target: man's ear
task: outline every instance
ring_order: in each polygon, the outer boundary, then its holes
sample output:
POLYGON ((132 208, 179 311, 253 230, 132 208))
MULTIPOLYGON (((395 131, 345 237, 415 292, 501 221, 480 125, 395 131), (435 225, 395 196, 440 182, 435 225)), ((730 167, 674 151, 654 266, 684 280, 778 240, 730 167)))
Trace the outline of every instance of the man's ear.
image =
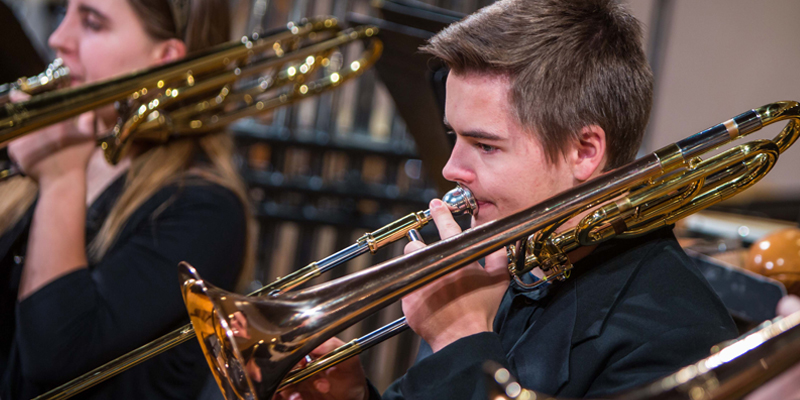
POLYGON ((183 58, 187 52, 185 43, 178 39, 173 38, 161 42, 155 46, 153 56, 157 64, 164 64, 183 58))
POLYGON ((605 166, 606 157, 606 136, 604 131, 599 125, 590 125, 582 128, 579 134, 579 139, 575 142, 571 152, 571 168, 574 179, 580 183, 600 174, 605 166))

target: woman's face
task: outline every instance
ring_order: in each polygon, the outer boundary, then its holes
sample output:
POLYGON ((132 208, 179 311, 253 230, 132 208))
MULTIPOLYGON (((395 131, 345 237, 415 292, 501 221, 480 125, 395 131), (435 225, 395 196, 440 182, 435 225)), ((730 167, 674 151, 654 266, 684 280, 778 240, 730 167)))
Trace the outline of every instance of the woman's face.
POLYGON ((69 68, 72 79, 70 84, 74 86, 97 81, 148 67, 164 61, 164 41, 157 41, 147 34, 141 21, 127 0, 69 0, 63 21, 49 39, 49 44, 69 68))

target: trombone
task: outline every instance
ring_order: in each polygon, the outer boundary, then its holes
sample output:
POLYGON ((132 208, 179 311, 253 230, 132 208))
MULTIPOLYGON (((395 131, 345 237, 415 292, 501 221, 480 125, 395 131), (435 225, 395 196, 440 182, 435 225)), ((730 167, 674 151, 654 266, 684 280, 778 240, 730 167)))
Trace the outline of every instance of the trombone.
MULTIPOLYGON (((538 266, 546 275, 545 280, 567 279, 571 267, 565 253, 580 246, 592 245, 612 238, 641 235, 730 197, 753 185, 770 171, 780 154, 793 144, 800 134, 800 104, 791 100, 769 104, 746 112, 512 215, 468 230, 420 250, 341 278, 301 290, 282 291, 263 298, 251 298, 224 291, 204 281, 190 265, 183 263, 179 266, 183 295, 190 318, 213 375, 226 399, 268 399, 300 371, 290 371, 306 354, 342 330, 418 288, 442 276, 477 260, 504 246, 511 245, 509 269, 516 278, 538 266), (753 141, 732 148, 706 160, 699 158, 705 153, 759 130, 764 126, 784 120, 789 122, 774 139, 753 141), (574 228, 557 235, 557 229, 567 221, 587 211, 588 215, 574 228)), ((338 348, 322 359, 342 360, 350 350, 338 348)))
MULTIPOLYGON (((218 130, 240 118, 260 114, 278 107, 320 94, 358 76, 373 65, 380 56, 383 46, 377 38, 378 28, 373 26, 360 26, 342 30, 334 17, 321 17, 292 23, 272 34, 263 36, 257 34, 224 44, 177 61, 108 80, 75 88, 58 89, 69 73, 57 60, 45 73, 33 78, 21 78, 16 84, 6 85, 0 91, 0 148, 22 135, 106 105, 115 104, 121 117, 112 131, 97 140, 107 160, 114 165, 119 161, 133 140, 161 143, 171 139, 203 134, 218 130), (332 55, 336 49, 358 41, 367 42, 360 57, 347 65, 332 55), (3 99, 7 100, 7 92, 15 88, 31 93, 46 91, 23 102, 2 104, 3 99), (315 72, 323 68, 333 71, 315 80, 315 72)), ((0 176, 11 175, 12 171, 0 172, 0 176)))
MULTIPOLYGON (((409 214, 372 232, 366 233, 353 244, 321 260, 316 261, 249 294, 249 296, 264 296, 273 297, 297 287, 363 254, 376 252, 387 245, 405 237, 413 229, 420 229, 433 220, 429 209, 409 214)), ((33 400, 52 400, 69 398, 124 371, 195 337, 195 331, 191 324, 187 324, 88 372, 37 397, 33 400)), ((298 372, 294 379, 299 382, 317 371, 327 368, 365 350, 375 344, 401 333, 408 328, 403 317, 388 326, 364 337, 355 339, 347 344, 345 353, 343 348, 337 357, 315 359, 307 368, 298 372)), ((477 204, 471 193, 466 189, 458 186, 445 194, 442 199, 453 215, 474 214, 477 210, 477 204)))

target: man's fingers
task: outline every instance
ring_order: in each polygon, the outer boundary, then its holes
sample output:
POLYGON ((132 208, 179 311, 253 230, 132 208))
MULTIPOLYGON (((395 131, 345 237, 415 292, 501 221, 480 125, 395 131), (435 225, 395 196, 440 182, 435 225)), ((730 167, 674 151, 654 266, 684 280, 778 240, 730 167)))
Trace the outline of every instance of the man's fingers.
POLYGON ((438 199, 433 199, 430 203, 430 208, 431 214, 441 238, 444 239, 454 236, 461 233, 461 228, 455 221, 452 214, 444 202, 438 199))
POLYGON ((408 254, 423 248, 427 246, 421 241, 411 241, 406 244, 404 248, 404 254, 408 254))
POLYGON ((487 256, 485 260, 485 270, 491 275, 498 275, 503 274, 507 275, 508 271, 508 257, 505 248, 501 248, 487 256))

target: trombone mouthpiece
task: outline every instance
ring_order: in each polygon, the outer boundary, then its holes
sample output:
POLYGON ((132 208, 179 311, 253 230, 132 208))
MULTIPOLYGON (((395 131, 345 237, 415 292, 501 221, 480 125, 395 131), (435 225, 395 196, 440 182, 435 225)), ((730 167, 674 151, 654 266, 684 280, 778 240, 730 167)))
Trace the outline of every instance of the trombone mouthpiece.
POLYGON ((466 213, 473 215, 477 214, 478 209, 476 201, 471 193, 467 188, 457 185, 457 187, 447 192, 442 198, 443 202, 447 205, 453 215, 462 215, 466 213))

